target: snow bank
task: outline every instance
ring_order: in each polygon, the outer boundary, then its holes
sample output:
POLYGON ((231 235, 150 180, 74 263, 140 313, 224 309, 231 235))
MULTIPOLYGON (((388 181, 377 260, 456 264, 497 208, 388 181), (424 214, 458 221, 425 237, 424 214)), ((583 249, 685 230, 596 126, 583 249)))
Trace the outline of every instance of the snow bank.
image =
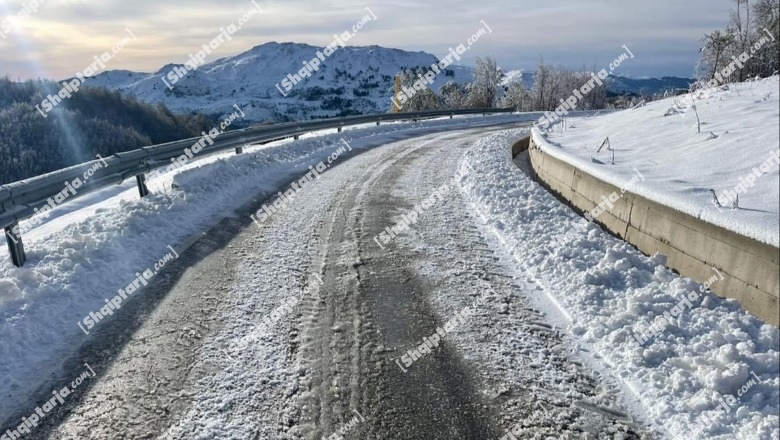
POLYGON ((635 189, 638 194, 741 234, 775 246, 780 245, 780 159, 770 159, 780 145, 780 76, 720 87, 709 93, 682 96, 664 99, 633 109, 591 118, 568 118, 566 128, 559 124, 541 145, 544 151, 619 187, 630 178, 635 168, 648 179, 635 189), (605 147, 596 152, 608 136, 614 152, 615 164, 611 164, 612 152, 605 147), (723 207, 719 209, 714 203, 709 189, 715 190, 723 207), (697 117, 690 103, 695 102, 701 124, 701 133, 697 133, 697 117), (731 209, 731 201, 739 194, 739 209, 731 209), (769 159, 772 166, 761 166, 769 159), (731 191, 732 197, 725 195, 723 191, 731 191))
POLYGON ((633 410, 633 415, 670 438, 753 439, 776 439, 780 433, 779 411, 780 387, 778 346, 780 339, 778 330, 743 311, 734 300, 722 300, 707 291, 671 321, 673 325, 640 346, 633 336, 642 334, 656 317, 671 310, 693 291, 700 292, 702 285, 667 270, 662 256, 646 257, 631 246, 607 233, 592 223, 567 246, 548 253, 547 249, 557 234, 566 234, 581 218, 516 167, 510 159, 510 145, 520 137, 519 133, 504 132, 484 139, 464 156, 463 163, 468 162, 473 169, 462 182, 463 190, 488 227, 514 256, 517 265, 543 289, 535 300, 556 324, 563 325, 582 346, 582 356, 624 392, 626 405, 633 410), (717 410, 725 398, 727 410, 717 410), (702 414, 708 417, 709 423, 700 423, 702 414))

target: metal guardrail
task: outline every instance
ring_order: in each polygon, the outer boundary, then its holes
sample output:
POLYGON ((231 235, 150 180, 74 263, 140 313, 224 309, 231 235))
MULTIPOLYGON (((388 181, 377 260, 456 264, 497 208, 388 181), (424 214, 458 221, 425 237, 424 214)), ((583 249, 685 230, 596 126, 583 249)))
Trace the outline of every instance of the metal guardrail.
MULTIPOLYGON (((136 177, 140 195, 144 197, 149 193, 145 183, 145 173, 171 165, 171 160, 184 154, 184 149, 192 146, 202 138, 190 138, 114 154, 101 160, 94 160, 28 179, 0 186, 0 228, 4 229, 13 264, 20 268, 26 260, 19 222, 60 205, 70 202, 90 193, 122 182, 128 178, 136 177), (92 174, 80 187, 71 191, 69 184, 77 179, 82 179, 92 169, 92 174), (56 196, 63 194, 64 201, 55 201, 56 196)), ((299 122, 293 122, 246 128, 222 133, 211 145, 206 144, 197 155, 196 160, 218 152, 234 149, 240 154, 243 146, 297 136, 316 130, 345 127, 360 124, 422 119, 435 117, 479 114, 512 113, 513 109, 470 109, 466 110, 454 110, 366 115, 299 122)))

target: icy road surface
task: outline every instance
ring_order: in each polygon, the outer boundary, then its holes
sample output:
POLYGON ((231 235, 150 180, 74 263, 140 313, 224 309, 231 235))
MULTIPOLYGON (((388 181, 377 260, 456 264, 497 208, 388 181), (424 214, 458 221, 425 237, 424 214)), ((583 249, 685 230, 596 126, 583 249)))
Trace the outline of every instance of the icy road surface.
POLYGON ((574 344, 525 299, 538 287, 513 271, 513 261, 470 207, 459 186, 456 171, 465 151, 496 127, 422 136, 370 150, 334 165, 260 225, 248 217, 269 200, 256 200, 210 230, 168 267, 163 277, 101 327, 65 366, 67 371, 80 371, 86 358, 98 376, 75 391, 59 412, 50 413, 27 438, 80 439, 131 438, 186 439, 319 439, 323 438, 384 439, 499 439, 513 428, 517 438, 654 438, 626 415, 614 390, 603 385, 575 355, 574 344), (428 198, 418 213, 417 223, 388 241, 380 235, 428 198))

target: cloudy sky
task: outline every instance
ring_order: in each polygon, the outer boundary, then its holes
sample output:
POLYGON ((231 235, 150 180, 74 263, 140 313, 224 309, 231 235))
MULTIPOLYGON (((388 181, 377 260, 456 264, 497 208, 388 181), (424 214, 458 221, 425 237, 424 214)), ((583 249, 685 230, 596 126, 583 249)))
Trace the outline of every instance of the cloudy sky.
MULTIPOLYGON (((605 67, 628 46, 636 58, 626 62, 614 73, 632 76, 691 76, 698 51, 698 40, 702 34, 726 25, 732 0, 458 0, 381 0, 368 2, 351 0, 295 0, 277 1, 255 0, 264 12, 253 17, 206 61, 212 61, 221 56, 234 55, 266 42, 298 42, 320 45, 330 44, 335 33, 342 33, 367 14, 366 6, 377 16, 377 20, 366 24, 349 43, 353 45, 378 45, 445 56, 449 48, 465 42, 485 22, 493 31, 476 42, 463 61, 469 65, 476 56, 495 56, 503 69, 533 68, 541 56, 549 63, 571 67, 605 67)), ((0 0, 0 30, 7 38, 0 38, 0 74, 16 79, 42 77, 58 79, 72 76, 92 63, 93 56, 109 50, 130 32, 138 39, 126 45, 109 64, 109 68, 152 72, 169 63, 182 63, 203 44, 213 39, 221 28, 236 23, 245 12, 256 6, 248 0, 24 0, 28 6, 40 2, 39 11, 19 21, 16 16, 23 9, 22 1, 0 0), (1 24, 10 17, 10 30, 1 24)))

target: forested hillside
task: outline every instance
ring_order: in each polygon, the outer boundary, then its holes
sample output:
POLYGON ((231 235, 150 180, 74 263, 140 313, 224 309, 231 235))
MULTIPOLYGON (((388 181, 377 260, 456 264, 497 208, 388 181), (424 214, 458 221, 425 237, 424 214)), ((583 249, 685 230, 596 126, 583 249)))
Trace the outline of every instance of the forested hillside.
POLYGON ((152 106, 117 92, 101 88, 85 87, 61 103, 45 117, 34 107, 50 94, 54 95, 60 89, 55 83, 38 81, 15 82, 5 78, 0 80, 0 184, 5 184, 55 170, 92 159, 98 154, 104 156, 145 146, 199 135, 203 130, 208 131, 215 123, 206 115, 175 115, 163 105, 152 106))

